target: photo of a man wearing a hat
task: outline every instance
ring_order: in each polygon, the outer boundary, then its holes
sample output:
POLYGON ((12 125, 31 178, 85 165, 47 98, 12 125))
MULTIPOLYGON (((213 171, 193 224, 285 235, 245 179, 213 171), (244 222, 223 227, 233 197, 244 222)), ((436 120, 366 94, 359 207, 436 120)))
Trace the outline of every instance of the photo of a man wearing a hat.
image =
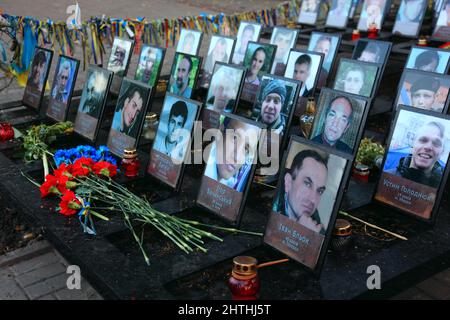
POLYGON ((412 83, 411 90, 411 102, 412 106, 418 108, 428 110, 434 110, 434 105, 436 98, 436 94, 440 86, 440 82, 437 79, 421 77, 412 83))
POLYGON ((287 93, 286 87, 283 81, 276 79, 274 79, 269 81, 263 90, 261 98, 261 111, 257 121, 267 125, 267 130, 275 130, 276 133, 282 133, 286 125, 286 121, 285 117, 281 112, 285 102, 287 93))

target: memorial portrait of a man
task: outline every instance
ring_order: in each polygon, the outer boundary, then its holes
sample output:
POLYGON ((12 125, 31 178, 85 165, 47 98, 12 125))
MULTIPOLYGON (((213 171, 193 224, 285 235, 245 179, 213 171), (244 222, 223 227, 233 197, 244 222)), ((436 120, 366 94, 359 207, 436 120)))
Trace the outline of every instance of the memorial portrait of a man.
POLYGON ((151 46, 144 46, 141 51, 137 68, 136 70, 135 79, 144 83, 152 87, 156 84, 163 61, 165 51, 163 49, 151 46))
POLYGON ((191 98, 192 93, 198 72, 198 68, 201 60, 201 58, 184 54, 178 53, 175 56, 171 74, 170 81, 168 88, 169 92, 180 96, 186 98, 191 98))
POLYGON ((114 38, 113 46, 112 47, 107 69, 113 72, 119 76, 124 76, 127 70, 132 48, 133 46, 133 41, 119 38, 114 38))
POLYGON ((41 92, 44 87, 44 82, 49 70, 49 63, 52 56, 50 52, 36 47, 35 55, 34 55, 27 82, 27 88, 28 88, 36 92, 41 92))
POLYGON ((51 94, 53 99, 58 102, 66 103, 68 99, 71 92, 70 86, 74 85, 73 81, 73 77, 75 73, 76 65, 77 65, 76 60, 72 60, 61 56, 60 60, 59 67, 55 76, 53 87, 51 94))
POLYGON ((293 29, 275 27, 273 31, 270 43, 277 46, 276 53, 271 73, 278 75, 283 75, 284 73, 289 56, 289 53, 292 48, 295 48, 297 36, 297 31, 293 29))
POLYGON ((99 118, 104 99, 106 98, 107 94, 109 78, 109 74, 99 69, 90 67, 85 85, 83 89, 82 95, 80 101, 78 112, 85 113, 95 118, 99 118))
POLYGON ((182 29, 180 33, 179 41, 178 42, 176 52, 183 53, 191 55, 197 55, 201 41, 202 37, 202 33, 198 31, 192 30, 182 29))
POLYGON ((232 61, 233 64, 241 65, 243 63, 247 49, 248 43, 251 41, 256 41, 258 40, 261 28, 261 25, 242 21, 239 26, 239 29, 237 35, 236 42, 236 46, 233 52, 232 61))
POLYGON ((238 95, 245 71, 242 67, 237 67, 230 65, 220 64, 216 64, 215 70, 213 74, 207 96, 206 107, 217 112, 233 112, 238 99, 238 95))
POLYGON ((420 70, 428 72, 433 72, 441 74, 446 74, 448 69, 450 57, 450 51, 446 50, 442 50, 434 48, 412 47, 405 68, 420 70))

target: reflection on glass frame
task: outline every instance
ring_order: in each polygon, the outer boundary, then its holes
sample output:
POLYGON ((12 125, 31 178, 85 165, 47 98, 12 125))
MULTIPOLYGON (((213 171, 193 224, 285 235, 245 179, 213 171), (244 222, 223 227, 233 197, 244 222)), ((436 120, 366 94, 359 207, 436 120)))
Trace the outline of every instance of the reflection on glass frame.
POLYGON ((349 15, 349 18, 352 19, 354 18, 354 15, 358 6, 362 0, 352 0, 352 4, 349 15))
POLYGON ((269 43, 277 46, 276 53, 271 71, 271 73, 280 76, 284 75, 285 70, 289 56, 290 50, 295 49, 297 41, 298 35, 298 30, 288 28, 278 27, 277 26, 273 28, 271 39, 269 43))
POLYGON ((22 101, 24 105, 39 110, 41 106, 43 96, 45 91, 45 87, 49 73, 52 61, 53 51, 51 50, 36 46, 32 62, 30 67, 27 81, 22 101))
POLYGON ((243 63, 249 41, 253 41, 255 42, 259 41, 260 33, 262 28, 262 24, 251 22, 245 21, 241 21, 240 23, 232 56, 232 63, 238 65, 242 65, 243 63))
POLYGON ((321 0, 304 0, 301 4, 300 11, 299 13, 297 22, 301 24, 311 25, 315 25, 320 14, 321 0))
POLYGON ((369 106, 368 99, 363 97, 326 88, 322 88, 317 105, 317 111, 312 128, 310 136, 310 140, 319 144, 322 144, 327 146, 349 154, 355 154, 357 150, 362 135, 368 112, 369 106))
POLYGON ((368 30, 372 24, 375 24, 377 29, 381 31, 384 18, 387 5, 390 0, 364 0, 363 6, 361 12, 360 18, 358 22, 357 28, 361 31, 368 31, 368 30))
POLYGON ((140 82, 126 78, 123 78, 112 122, 107 141, 107 145, 114 154, 121 157, 123 156, 123 150, 129 148, 134 148, 137 146, 140 135, 149 103, 151 99, 152 88, 140 82))
POLYGON ((185 161, 190 154, 191 140, 195 122, 198 118, 201 106, 199 102, 173 95, 168 93, 165 97, 162 109, 159 123, 155 138, 150 154, 150 159, 147 168, 148 173, 177 190, 181 184, 184 170, 185 162, 190 163, 190 161, 185 161))
POLYGON ((402 36, 416 38, 419 34, 424 17, 426 12, 428 1, 426 0, 402 0, 399 8, 397 14, 394 26, 392 32, 394 34, 398 34, 402 36))
POLYGON ((217 35, 212 35, 207 55, 203 65, 201 86, 205 88, 209 87, 214 68, 216 62, 226 63, 230 63, 231 59, 232 52, 235 44, 235 39, 230 37, 223 36, 217 35))
POLYGON ((424 221, 434 222, 438 211, 444 188, 449 172, 450 132, 450 116, 442 115, 427 111, 400 106, 397 111, 388 139, 387 150, 382 166, 382 171, 374 198, 378 201, 402 211, 424 221))
POLYGON ((411 50, 406 63, 405 68, 433 72, 441 74, 447 74, 450 64, 450 50, 441 49, 429 47, 425 47, 413 46, 411 50))
POLYGON ((385 65, 388 58, 391 50, 392 44, 391 42, 374 40, 368 39, 359 39, 356 44, 353 51, 352 55, 352 59, 360 61, 367 62, 377 63, 385 65))
POLYGON ((237 66, 225 63, 217 62, 214 68, 210 88, 209 86, 205 104, 207 109, 212 110, 219 113, 223 112, 234 113, 236 107, 238 102, 238 98, 241 90, 245 74, 245 68, 241 66, 237 66))
POLYGON ((60 55, 55 73, 49 100, 46 112, 46 115, 58 122, 66 121, 78 72, 79 64, 79 60, 62 55, 60 55))
POLYGON ((442 113, 446 113, 449 101, 448 100, 450 85, 450 76, 416 70, 406 69, 405 68, 399 84, 396 100, 394 106, 404 105, 416 108, 442 113))
POLYGON ((233 225, 239 225, 249 188, 252 181, 256 165, 258 145, 263 126, 254 121, 238 116, 230 114, 223 114, 220 119, 220 125, 214 140, 207 148, 209 153, 206 167, 202 178, 199 192, 197 198, 197 204, 209 210, 233 225))
POLYGON ((270 72, 277 49, 275 45, 270 45, 272 44, 254 42, 250 41, 248 44, 247 51, 245 55, 243 66, 248 69, 245 78, 245 83, 247 83, 255 85, 259 85, 262 74, 270 72))
POLYGON ((195 56, 199 52, 203 34, 202 32, 195 30, 186 29, 182 28, 180 33, 179 40, 177 44, 176 52, 187 54, 195 56))
POLYGON ((366 97, 371 97, 376 90, 375 86, 376 86, 379 68, 379 64, 358 61, 349 59, 341 58, 338 67, 335 78, 333 89, 339 90, 345 92, 366 97))
POLYGON ((310 51, 302 50, 291 50, 290 53, 284 77, 296 80, 302 82, 302 87, 300 93, 300 97, 304 97, 313 96, 319 76, 320 70, 322 69, 322 65, 324 54, 310 51))
POLYGON ((174 58, 170 75, 170 80, 167 89, 168 92, 178 95, 185 98, 190 99, 193 91, 196 86, 196 83, 202 61, 201 57, 180 53, 176 53, 174 58))
POLYGON ((324 57, 322 65, 322 68, 320 72, 318 84, 317 83, 318 88, 322 88, 326 83, 328 76, 332 69, 334 62, 336 56, 339 48, 341 39, 341 35, 335 34, 326 33, 318 32, 312 32, 308 46, 308 50, 316 52, 323 53, 324 57))
POLYGON ((111 71, 116 75, 120 77, 126 76, 134 45, 134 41, 121 38, 115 36, 110 56, 108 63, 107 69, 111 71))
POLYGON ((432 38, 441 41, 450 41, 450 0, 443 0, 441 3, 441 8, 436 12, 439 12, 432 35, 432 38))
POLYGON ((93 142, 96 140, 100 126, 112 79, 113 72, 90 64, 87 74, 86 81, 83 88, 74 125, 74 131, 93 142))
POLYGON ((151 87, 154 87, 157 83, 159 78, 160 72, 162 68, 165 55, 165 50, 166 49, 149 45, 144 45, 141 50, 135 75, 134 79, 142 82, 146 84, 151 87))
POLYGON ((351 6, 352 4, 352 0, 332 0, 330 9, 328 12, 325 26, 330 27, 344 29, 346 28, 348 22, 351 6))
POLYGON ((292 136, 288 148, 284 155, 277 189, 268 223, 265 231, 264 242, 305 266, 319 276, 321 270, 338 212, 350 171, 351 157, 331 149, 316 145, 300 137, 292 136))

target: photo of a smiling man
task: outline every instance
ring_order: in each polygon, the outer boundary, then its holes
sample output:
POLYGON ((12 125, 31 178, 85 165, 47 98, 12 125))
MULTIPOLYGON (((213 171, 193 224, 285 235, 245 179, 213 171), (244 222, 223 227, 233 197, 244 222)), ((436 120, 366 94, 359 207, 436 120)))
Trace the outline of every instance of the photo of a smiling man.
POLYGON ((430 218, 442 180, 445 175, 450 148, 450 121, 447 116, 432 116, 430 112, 412 110, 405 106, 400 106, 396 120, 393 126, 391 138, 388 145, 389 147, 385 161, 383 165, 383 170, 375 198, 381 201, 426 219, 430 218))

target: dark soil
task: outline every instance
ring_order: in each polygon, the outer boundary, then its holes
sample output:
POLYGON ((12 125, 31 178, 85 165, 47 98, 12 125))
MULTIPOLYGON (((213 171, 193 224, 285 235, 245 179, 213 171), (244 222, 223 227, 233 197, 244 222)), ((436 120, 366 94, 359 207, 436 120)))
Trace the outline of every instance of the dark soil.
POLYGON ((38 238, 40 238, 40 234, 29 226, 15 209, 5 205, 5 200, 0 196, 0 256, 8 252, 27 245, 30 241, 34 241, 38 238))

